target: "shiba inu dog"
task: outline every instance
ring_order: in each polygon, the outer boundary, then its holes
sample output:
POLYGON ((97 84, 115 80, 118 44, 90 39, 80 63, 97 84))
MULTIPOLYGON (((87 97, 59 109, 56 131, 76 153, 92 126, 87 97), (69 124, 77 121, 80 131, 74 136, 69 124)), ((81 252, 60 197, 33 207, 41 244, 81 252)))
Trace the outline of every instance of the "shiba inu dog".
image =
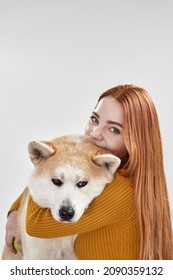
POLYGON ((113 155, 108 151, 94 145, 90 140, 83 136, 77 135, 69 135, 59 137, 50 141, 34 141, 29 143, 28 147, 29 155, 34 167, 28 181, 28 186, 24 194, 19 210, 19 229, 21 233, 23 250, 23 257, 18 254, 11 253, 6 245, 5 246, 2 259, 67 259, 76 259, 74 248, 74 242, 77 235, 73 236, 67 236, 59 238, 35 238, 28 235, 25 228, 26 211, 28 200, 28 196, 31 195, 34 201, 41 207, 50 209, 52 216, 56 221, 64 223, 74 223, 79 220, 93 199, 102 193, 106 184, 111 182, 117 169, 120 164, 120 159, 113 155))

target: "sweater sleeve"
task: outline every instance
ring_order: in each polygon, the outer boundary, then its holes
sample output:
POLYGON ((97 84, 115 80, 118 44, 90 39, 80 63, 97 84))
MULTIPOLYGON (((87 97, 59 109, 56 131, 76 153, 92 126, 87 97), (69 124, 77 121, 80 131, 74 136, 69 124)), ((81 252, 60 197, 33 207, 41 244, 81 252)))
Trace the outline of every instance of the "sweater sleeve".
POLYGON ((26 219, 26 230, 29 235, 40 238, 52 238, 59 237, 76 234, 79 234, 95 230, 104 226, 121 221, 128 212, 132 206, 132 202, 134 198, 134 191, 131 182, 127 179, 117 174, 117 175, 113 182, 107 185, 102 194, 93 200, 93 201, 80 219, 80 220, 74 223, 68 223, 58 222, 54 220, 49 209, 40 207, 29 197, 26 219))

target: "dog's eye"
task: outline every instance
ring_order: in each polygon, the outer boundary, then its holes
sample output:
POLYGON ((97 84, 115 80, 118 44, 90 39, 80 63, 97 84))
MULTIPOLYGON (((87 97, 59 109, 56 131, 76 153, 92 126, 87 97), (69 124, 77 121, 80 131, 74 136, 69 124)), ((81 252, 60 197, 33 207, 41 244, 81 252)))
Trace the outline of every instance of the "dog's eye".
POLYGON ((81 181, 77 183, 77 187, 80 188, 81 188, 87 185, 88 182, 86 181, 81 181))
POLYGON ((52 179, 52 182, 57 186, 61 186, 63 183, 61 180, 57 179, 52 179))

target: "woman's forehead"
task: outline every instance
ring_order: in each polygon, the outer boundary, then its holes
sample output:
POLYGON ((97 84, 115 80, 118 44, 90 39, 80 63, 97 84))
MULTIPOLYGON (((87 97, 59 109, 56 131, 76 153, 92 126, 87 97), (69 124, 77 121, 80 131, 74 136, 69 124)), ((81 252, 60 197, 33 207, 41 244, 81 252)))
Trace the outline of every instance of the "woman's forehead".
POLYGON ((102 118, 108 121, 112 121, 121 123, 122 125, 123 121, 124 113, 122 105, 117 101, 111 97, 104 97, 104 98, 100 100, 96 107, 95 106, 94 112, 96 112, 100 118, 102 118))

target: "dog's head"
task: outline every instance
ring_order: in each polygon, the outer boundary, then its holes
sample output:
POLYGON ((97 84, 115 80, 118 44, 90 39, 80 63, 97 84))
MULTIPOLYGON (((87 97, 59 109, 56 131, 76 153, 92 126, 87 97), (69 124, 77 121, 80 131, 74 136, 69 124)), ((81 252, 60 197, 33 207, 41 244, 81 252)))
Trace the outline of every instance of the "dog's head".
POLYGON ((42 207, 49 208, 55 220, 66 222, 75 222, 80 219, 80 218, 91 201, 96 197, 101 194, 106 184, 113 180, 114 174, 120 164, 120 159, 110 153, 106 150, 99 148, 96 146, 83 136, 73 135, 63 136, 50 141, 36 141, 30 142, 28 147, 30 158, 34 166, 34 169, 30 177, 28 186, 30 190, 31 195, 36 203, 42 207))

